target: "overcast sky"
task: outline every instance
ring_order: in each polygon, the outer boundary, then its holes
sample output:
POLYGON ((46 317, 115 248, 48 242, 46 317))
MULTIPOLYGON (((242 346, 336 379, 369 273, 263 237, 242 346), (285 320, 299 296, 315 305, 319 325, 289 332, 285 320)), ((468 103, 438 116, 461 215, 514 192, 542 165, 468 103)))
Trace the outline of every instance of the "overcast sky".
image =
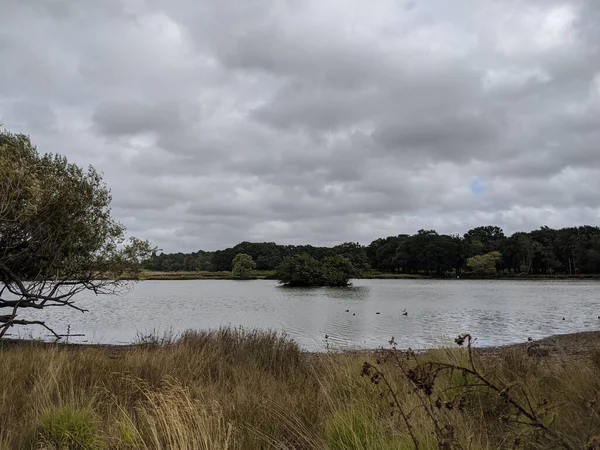
POLYGON ((419 0, 0 0, 0 121, 8 130, 29 134, 41 152, 62 153, 81 166, 91 164, 102 172, 113 193, 113 214, 134 234, 168 251, 214 250, 245 240, 329 245, 351 240, 367 244, 374 238, 432 228, 445 233, 463 233, 475 225, 499 224, 508 233, 539 226, 600 225, 600 0, 419 0))

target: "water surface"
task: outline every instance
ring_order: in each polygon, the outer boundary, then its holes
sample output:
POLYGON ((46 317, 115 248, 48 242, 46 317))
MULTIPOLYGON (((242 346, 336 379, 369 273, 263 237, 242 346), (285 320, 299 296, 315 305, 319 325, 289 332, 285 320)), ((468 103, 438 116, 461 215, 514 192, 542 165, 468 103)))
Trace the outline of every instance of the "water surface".
MULTIPOLYGON (((65 333, 69 324, 71 333, 84 333, 84 338, 71 338, 71 341, 120 344, 133 342, 137 334, 154 330, 177 333, 187 329, 205 329, 232 326, 267 328, 284 331, 309 351, 325 351, 325 335, 331 346, 339 348, 374 348, 385 345, 392 335, 401 347, 423 348, 451 343, 456 334, 470 332, 481 346, 508 344, 555 334, 600 329, 598 281, 504 281, 434 280, 356 280, 351 288, 285 288, 272 281, 191 280, 187 281, 147 281, 136 283, 132 291, 120 296, 96 297, 88 293, 78 298, 78 306, 90 309, 88 313, 62 308, 22 313, 22 317, 45 319, 61 333, 65 333)), ((46 335, 38 329, 13 328, 13 336, 46 335)))

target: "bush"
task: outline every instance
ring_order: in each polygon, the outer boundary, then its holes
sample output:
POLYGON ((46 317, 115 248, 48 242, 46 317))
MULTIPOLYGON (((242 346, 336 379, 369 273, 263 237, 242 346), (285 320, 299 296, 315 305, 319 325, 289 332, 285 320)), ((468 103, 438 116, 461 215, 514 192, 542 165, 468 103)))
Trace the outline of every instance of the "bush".
POLYGON ((87 408, 80 409, 69 407, 58 407, 43 414, 39 422, 36 432, 36 444, 41 444, 50 449, 63 450, 92 450, 104 448, 102 443, 97 436, 97 428, 99 423, 99 419, 93 411, 87 408))
POLYGON ((276 276, 280 283, 290 286, 347 286, 351 278, 357 276, 358 272, 349 259, 341 255, 326 257, 323 264, 306 253, 295 255, 291 257, 287 257, 278 268, 276 276))
POLYGON ((337 255, 339 256, 333 256, 326 258, 322 267, 324 283, 329 286, 348 286, 350 278, 358 276, 359 274, 350 260, 346 257, 337 255))
POLYGON ((276 276, 280 283, 290 286, 314 286, 323 284, 322 271, 321 263, 306 253, 298 254, 291 257, 286 257, 280 266, 278 267, 276 276))

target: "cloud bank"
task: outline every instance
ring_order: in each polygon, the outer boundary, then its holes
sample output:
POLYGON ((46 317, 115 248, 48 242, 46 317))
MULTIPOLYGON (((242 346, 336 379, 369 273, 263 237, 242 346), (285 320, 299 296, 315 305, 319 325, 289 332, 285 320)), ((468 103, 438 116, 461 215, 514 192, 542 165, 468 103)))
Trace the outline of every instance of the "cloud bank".
POLYGON ((95 165, 113 190, 113 213, 133 234, 148 239, 166 251, 214 250, 245 240, 328 245, 350 240, 366 243, 378 237, 431 228, 447 233, 463 233, 473 226, 491 223, 510 232, 537 228, 600 223, 600 4, 595 0, 554 1, 550 0, 377 1, 199 0, 31 0, 27 2, 8 0, 0 17, 0 122, 8 129, 29 134, 40 150, 64 154, 80 165, 95 165))

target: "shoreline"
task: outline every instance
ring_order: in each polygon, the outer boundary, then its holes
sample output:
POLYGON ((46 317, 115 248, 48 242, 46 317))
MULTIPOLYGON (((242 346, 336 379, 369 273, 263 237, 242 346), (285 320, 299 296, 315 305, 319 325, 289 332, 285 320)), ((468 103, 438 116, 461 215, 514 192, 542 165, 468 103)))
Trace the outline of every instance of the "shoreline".
MULTIPOLYGON (((263 271, 250 278, 242 279, 236 278, 229 272, 167 272, 145 271, 141 273, 139 278, 125 278, 125 280, 136 281, 168 281, 191 280, 216 280, 239 281, 268 280, 276 280, 274 271, 263 271)), ((557 275, 515 274, 509 275, 487 276, 460 275, 460 280, 512 281, 527 280, 529 281, 534 280, 546 281, 551 280, 600 280, 600 274, 583 274, 573 275, 559 274, 557 275)), ((440 277, 429 276, 417 274, 371 273, 373 274, 365 274, 355 279, 362 280, 371 279, 394 280, 457 280, 454 276, 440 277)))
MULTIPOLYGON (((481 347, 474 345, 473 349, 474 353, 484 357, 492 357, 515 351, 524 353, 531 352, 530 348, 543 349, 543 356, 553 358, 588 358, 596 353, 600 359, 600 330, 551 335, 547 337, 535 340, 502 345, 481 347)), ((21 346, 36 345, 49 348, 59 348, 80 351, 91 349, 106 351, 111 356, 122 355, 134 350, 167 348, 172 345, 176 345, 176 341, 164 344, 144 343, 116 344, 81 343, 53 342, 31 339, 19 339, 5 338, 0 341, 0 351, 21 346)), ((330 355, 357 355, 371 356, 381 349, 373 348, 371 349, 336 350, 335 349, 321 352, 302 350, 302 354, 314 357, 330 355)), ((455 345, 412 350, 417 353, 424 353, 449 348, 460 348, 455 345)), ((405 352, 409 349, 399 348, 398 352, 405 352)), ((383 350, 389 350, 385 346, 383 350)))

